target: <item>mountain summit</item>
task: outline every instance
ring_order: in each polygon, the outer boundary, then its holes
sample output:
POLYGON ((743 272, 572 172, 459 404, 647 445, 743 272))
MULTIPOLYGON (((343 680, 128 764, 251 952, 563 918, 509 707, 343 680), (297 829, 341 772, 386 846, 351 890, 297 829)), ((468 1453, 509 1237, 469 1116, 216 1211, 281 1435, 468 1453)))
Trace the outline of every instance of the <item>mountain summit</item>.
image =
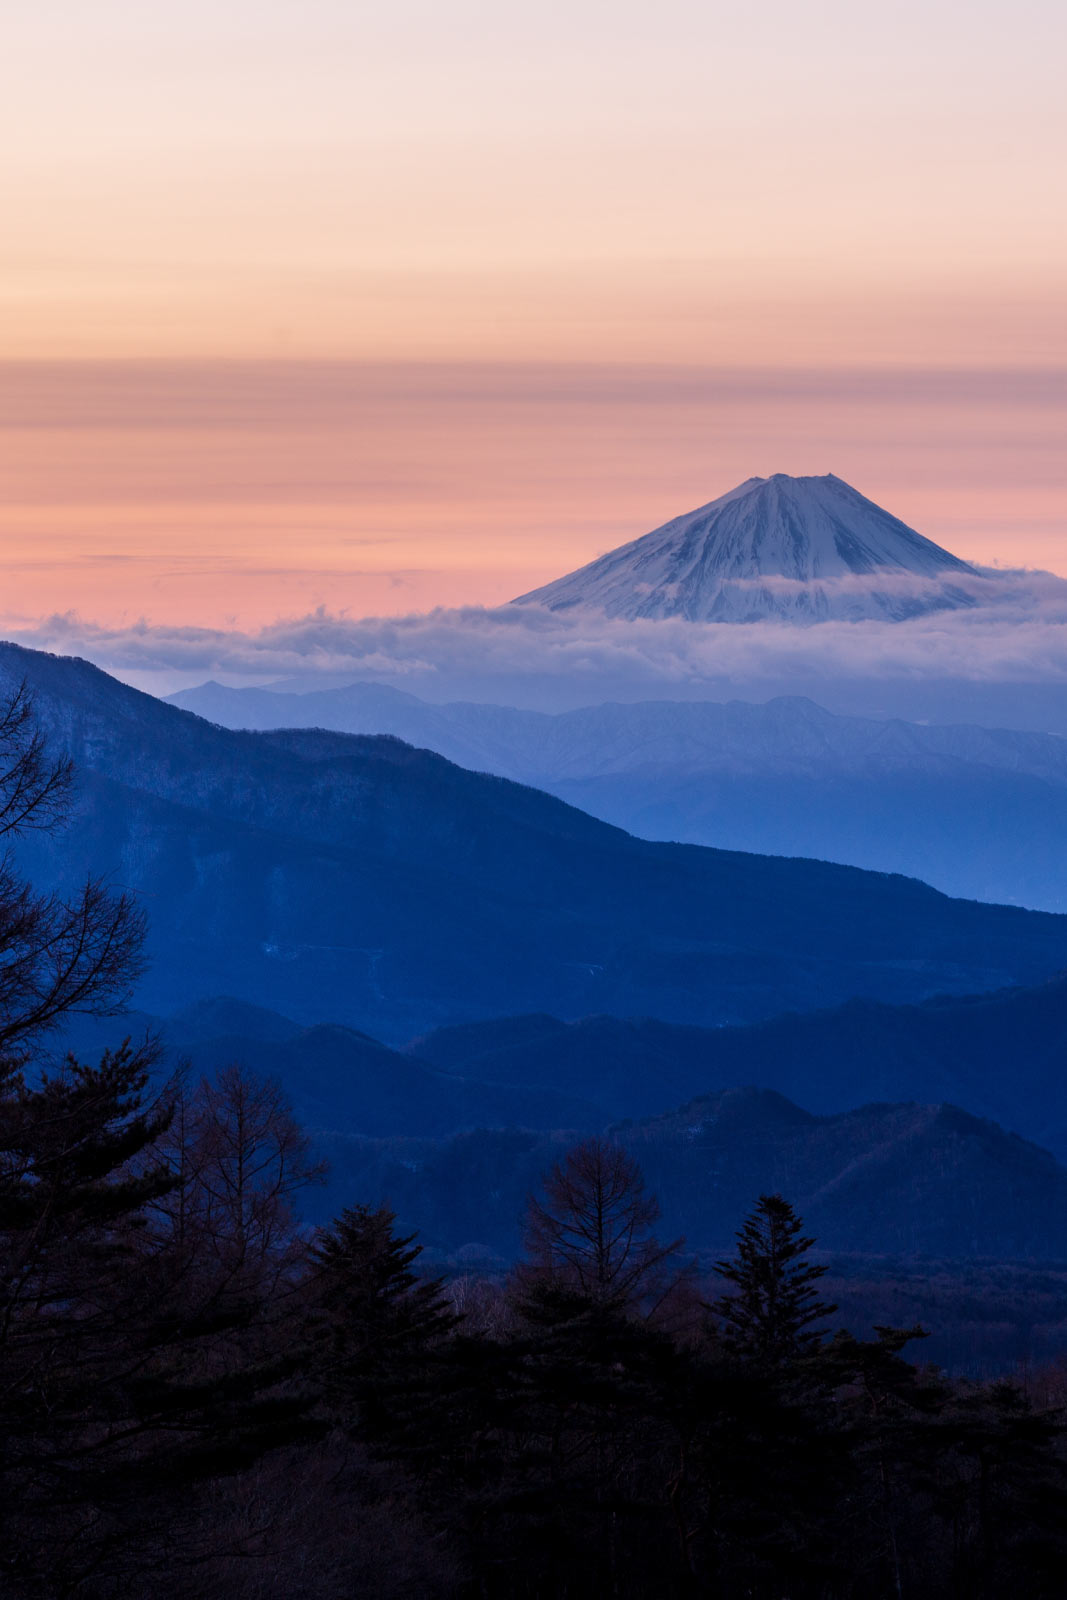
POLYGON ((875 617, 897 621, 929 611, 973 605, 983 578, 975 568, 928 540, 832 474, 807 478, 776 474, 768 478, 752 478, 716 500, 602 556, 582 568, 519 598, 516 603, 538 603, 555 610, 589 606, 615 618, 742 622, 772 618, 801 622, 875 617))

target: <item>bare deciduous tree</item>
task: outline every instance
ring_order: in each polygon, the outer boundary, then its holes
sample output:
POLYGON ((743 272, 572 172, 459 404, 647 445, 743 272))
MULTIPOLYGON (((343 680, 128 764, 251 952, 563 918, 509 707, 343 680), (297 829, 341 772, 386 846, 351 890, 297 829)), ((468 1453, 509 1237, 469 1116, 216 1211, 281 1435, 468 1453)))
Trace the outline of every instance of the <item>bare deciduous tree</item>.
POLYGON ((24 680, 0 705, 0 836, 17 834, 30 829, 47 830, 65 820, 70 800, 74 769, 70 758, 54 757, 49 753, 45 736, 37 720, 32 694, 24 680))
POLYGON ((268 1292, 296 1260, 298 1232, 293 1201, 299 1191, 322 1180, 326 1166, 312 1158, 309 1139, 298 1126, 279 1084, 246 1074, 238 1064, 230 1064, 211 1081, 204 1079, 191 1094, 180 1079, 174 1089, 174 1116, 163 1146, 179 1184, 160 1206, 173 1241, 204 1271, 209 1261, 216 1284, 268 1292))
POLYGON ((659 1300, 673 1277, 669 1269, 684 1241, 679 1239, 665 1245, 651 1232, 661 1213, 657 1199, 647 1193, 639 1164, 621 1145, 598 1136, 573 1146, 543 1179, 544 1199, 530 1199, 523 1239, 533 1277, 570 1287, 598 1302, 634 1304, 651 1296, 659 1300))
MULTIPOLYGON (((101 879, 90 877, 71 900, 34 890, 18 873, 10 847, 0 858, 0 1058, 9 1072, 22 1065, 36 1040, 72 1012, 115 1016, 128 1000, 131 985, 141 971, 145 926, 143 914, 129 895, 112 893, 101 879)), ((69 814, 74 769, 68 758, 51 756, 35 714, 33 698, 24 683, 0 701, 0 838, 12 840, 29 831, 51 832, 63 825, 69 814)))

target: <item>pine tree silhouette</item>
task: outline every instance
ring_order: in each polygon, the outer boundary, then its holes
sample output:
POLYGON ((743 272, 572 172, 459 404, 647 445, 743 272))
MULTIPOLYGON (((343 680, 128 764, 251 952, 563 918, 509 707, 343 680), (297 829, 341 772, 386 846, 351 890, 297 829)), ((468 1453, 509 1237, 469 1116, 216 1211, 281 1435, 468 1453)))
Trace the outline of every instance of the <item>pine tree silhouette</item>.
POLYGON ((421 1278, 413 1269, 422 1251, 411 1236, 399 1236, 395 1230, 395 1214, 387 1208, 361 1205, 346 1209, 330 1228, 321 1232, 312 1251, 310 1338, 313 1369, 329 1406, 346 1425, 383 1423, 382 1410, 390 1411, 394 1420, 417 1401, 418 1391, 425 1385, 434 1348, 458 1322, 445 1297, 441 1280, 421 1278))
POLYGON ((815 1240, 803 1235, 803 1222, 782 1195, 761 1195, 757 1205, 737 1234, 737 1254, 735 1260, 717 1262, 714 1270, 732 1286, 732 1291, 715 1300, 712 1307, 721 1320, 726 1347, 748 1359, 774 1366, 814 1353, 821 1345, 824 1331, 818 1326, 838 1308, 820 1299, 815 1286, 827 1269, 805 1259, 815 1240))

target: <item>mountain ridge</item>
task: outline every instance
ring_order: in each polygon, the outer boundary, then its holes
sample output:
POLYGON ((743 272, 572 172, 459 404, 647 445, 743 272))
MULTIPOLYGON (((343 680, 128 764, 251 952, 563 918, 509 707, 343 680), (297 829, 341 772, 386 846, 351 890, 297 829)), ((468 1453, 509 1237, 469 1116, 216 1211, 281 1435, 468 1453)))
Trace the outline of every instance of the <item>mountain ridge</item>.
POLYGON ((1056 735, 962 723, 922 724, 898 718, 843 716, 803 696, 778 696, 762 704, 739 700, 613 702, 557 713, 465 702, 431 703, 385 685, 359 683, 300 695, 209 684, 174 695, 171 701, 226 726, 263 729, 315 725, 353 733, 388 732, 466 766, 540 788, 638 836, 788 856, 805 856, 919 877, 951 895, 1067 911, 1067 739, 1056 735))
POLYGON ((1067 972, 1039 984, 970 995, 934 995, 917 1004, 893 1005, 855 997, 837 1008, 787 1014, 746 1025, 706 1029, 651 1018, 592 1016, 569 1022, 544 1015, 494 1019, 436 1030, 408 1047, 421 1058, 444 1071, 580 1094, 605 1108, 615 1103, 621 1116, 640 1118, 654 1115, 668 1096, 680 1104, 706 1092, 702 1085, 750 1082, 805 1106, 813 1115, 832 1115, 867 1102, 950 1101, 1048 1147, 1062 1160, 1067 1158, 1067 1086, 1061 1064, 1067 1051, 1067 972))
MULTIPOLYGON (((780 1093, 744 1085, 713 1091, 665 1114, 613 1125, 609 1135, 633 1153, 662 1208, 664 1236, 684 1235, 688 1248, 707 1258, 732 1247, 734 1231, 761 1193, 778 1190, 794 1201, 823 1250, 885 1255, 1046 1260, 1067 1258, 1067 1171, 1048 1150, 952 1103, 922 1101, 867 1103, 846 1111, 816 1116, 780 1093)), ((338 1178, 376 1199, 385 1198, 435 1253, 456 1259, 515 1258, 524 1198, 571 1139, 570 1133, 501 1128, 472 1130, 438 1142, 335 1139, 328 1145, 338 1178)))
POLYGON ((82 769, 76 827, 63 836, 25 840, 20 848, 32 878, 44 887, 71 888, 89 863, 146 900, 153 960, 141 1005, 165 1013, 220 989, 312 1024, 324 1015, 393 1043, 446 1022, 540 1010, 573 1017, 601 1012, 660 1016, 710 1026, 831 1005, 856 994, 897 1001, 1037 981, 1067 963, 1067 918, 947 898, 914 879, 831 864, 640 840, 533 788, 474 773, 394 739, 302 730, 260 734, 227 731, 113 681, 94 667, 9 646, 0 647, 0 679, 29 681, 47 731, 82 769))

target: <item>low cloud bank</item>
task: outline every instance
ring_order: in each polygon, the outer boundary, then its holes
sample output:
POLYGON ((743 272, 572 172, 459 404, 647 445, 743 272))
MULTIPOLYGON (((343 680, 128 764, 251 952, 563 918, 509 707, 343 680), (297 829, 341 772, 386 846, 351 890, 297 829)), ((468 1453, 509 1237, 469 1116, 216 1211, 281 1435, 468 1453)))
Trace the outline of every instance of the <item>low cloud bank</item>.
MULTIPOLYGON (((109 628, 68 614, 14 627, 6 636, 34 648, 85 657, 121 677, 172 673, 189 681, 216 676, 230 682, 296 679, 311 687, 315 680, 364 679, 398 682, 435 701, 480 685, 501 700, 523 678, 566 687, 568 698, 639 692, 692 694, 702 684, 829 680, 933 677, 975 681, 1067 683, 1067 581, 1046 573, 989 571, 961 609, 939 611, 901 621, 824 621, 807 626, 778 622, 701 624, 676 620, 616 621, 593 612, 551 612, 538 606, 468 607, 404 616, 355 619, 321 610, 250 632, 148 624, 109 628)), ((857 579, 843 580, 854 594, 857 579)))

